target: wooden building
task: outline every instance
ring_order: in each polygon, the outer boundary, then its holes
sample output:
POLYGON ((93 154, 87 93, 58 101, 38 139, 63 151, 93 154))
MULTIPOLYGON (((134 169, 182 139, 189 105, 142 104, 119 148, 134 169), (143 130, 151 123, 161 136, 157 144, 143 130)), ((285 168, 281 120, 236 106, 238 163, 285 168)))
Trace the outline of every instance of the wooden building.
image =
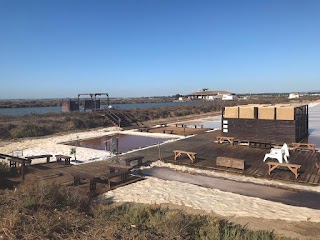
POLYGON ((66 112, 79 111, 79 102, 74 100, 68 99, 63 99, 62 102, 62 112, 66 112))
POLYGON ((279 144, 295 142, 299 142, 308 136, 308 105, 278 104, 280 105, 248 105, 229 107, 222 108, 222 136, 234 137, 236 139, 244 141, 248 141, 269 142, 275 144, 279 144))

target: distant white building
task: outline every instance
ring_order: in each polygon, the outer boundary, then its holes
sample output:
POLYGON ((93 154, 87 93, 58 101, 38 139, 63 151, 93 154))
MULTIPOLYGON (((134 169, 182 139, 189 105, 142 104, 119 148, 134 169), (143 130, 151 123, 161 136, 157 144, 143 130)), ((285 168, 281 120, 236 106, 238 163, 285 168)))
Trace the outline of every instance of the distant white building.
POLYGON ((190 100, 207 100, 211 101, 218 100, 238 100, 238 96, 236 94, 226 91, 208 91, 208 89, 202 89, 198 91, 187 95, 190 100))
POLYGON ((300 97, 300 95, 295 93, 290 93, 288 98, 291 99, 295 99, 300 97))
POLYGON ((234 94, 231 94, 227 95, 229 94, 225 94, 222 96, 222 100, 237 100, 240 98, 238 96, 234 94))

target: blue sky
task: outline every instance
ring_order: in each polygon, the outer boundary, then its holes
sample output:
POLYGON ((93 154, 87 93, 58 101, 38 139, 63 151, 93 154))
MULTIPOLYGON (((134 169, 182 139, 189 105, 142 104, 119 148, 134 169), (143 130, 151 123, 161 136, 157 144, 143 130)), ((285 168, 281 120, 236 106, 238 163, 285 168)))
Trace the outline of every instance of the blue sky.
POLYGON ((320 90, 320 1, 316 0, 251 0, 202 1, 174 0, 83 1, 77 0, 27 0, 0 0, 0 98, 55 98, 74 97, 77 93, 96 92, 108 92, 111 97, 165 96, 177 94, 187 94, 202 88, 213 90, 228 90, 236 93, 275 92, 286 92, 320 90))

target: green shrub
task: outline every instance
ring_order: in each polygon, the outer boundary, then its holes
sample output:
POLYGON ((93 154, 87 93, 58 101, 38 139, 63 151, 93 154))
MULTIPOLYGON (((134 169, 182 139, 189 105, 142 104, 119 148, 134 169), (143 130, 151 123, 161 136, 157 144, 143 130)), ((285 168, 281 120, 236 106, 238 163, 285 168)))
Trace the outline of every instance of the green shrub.
POLYGON ((0 162, 0 178, 3 177, 7 177, 11 176, 11 173, 10 168, 6 162, 0 162))
POLYGON ((31 123, 27 123, 26 125, 22 125, 12 129, 10 132, 10 135, 14 138, 32 137, 41 136, 47 135, 52 133, 52 132, 48 127, 44 127, 36 125, 31 123))

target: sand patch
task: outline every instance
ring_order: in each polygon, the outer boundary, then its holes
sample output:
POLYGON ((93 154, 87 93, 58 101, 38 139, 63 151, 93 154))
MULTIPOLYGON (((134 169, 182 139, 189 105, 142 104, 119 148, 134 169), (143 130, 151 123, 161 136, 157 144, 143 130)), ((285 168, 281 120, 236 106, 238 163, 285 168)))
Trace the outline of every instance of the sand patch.
POLYGON ((133 202, 149 204, 172 204, 190 207, 194 209, 202 210, 208 213, 215 213, 224 217, 250 217, 270 219, 276 219, 299 222, 303 221, 312 222, 320 222, 320 210, 316 210, 302 207, 291 206, 257 198, 244 196, 237 194, 222 191, 215 189, 206 188, 190 184, 173 181, 162 180, 150 177, 145 180, 134 183, 108 192, 104 195, 107 200, 118 202, 133 202))

